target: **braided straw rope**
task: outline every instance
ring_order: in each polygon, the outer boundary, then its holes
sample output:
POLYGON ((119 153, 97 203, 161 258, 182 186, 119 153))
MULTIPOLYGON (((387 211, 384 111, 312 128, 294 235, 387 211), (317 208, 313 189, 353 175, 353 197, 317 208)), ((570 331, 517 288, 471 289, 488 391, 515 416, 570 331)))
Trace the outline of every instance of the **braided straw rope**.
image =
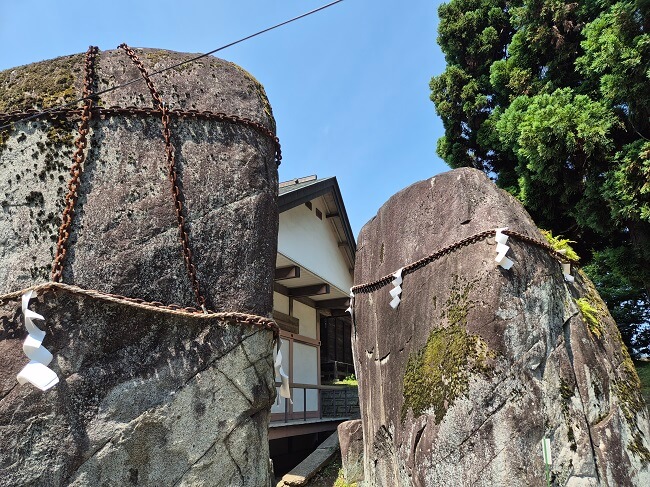
POLYGON ((47 292, 61 290, 74 294, 83 295, 104 301, 141 309, 160 312, 171 315, 204 319, 214 319, 242 324, 248 324, 271 330, 276 340, 279 335, 279 327, 273 320, 260 316, 236 312, 218 312, 209 310, 205 311, 190 307, 184 308, 177 305, 168 305, 158 302, 150 302, 135 298, 131 298, 119 295, 90 290, 59 282, 49 282, 33 286, 25 289, 0 296, 0 305, 13 301, 18 301, 23 294, 31 290, 36 292, 43 291, 47 292))

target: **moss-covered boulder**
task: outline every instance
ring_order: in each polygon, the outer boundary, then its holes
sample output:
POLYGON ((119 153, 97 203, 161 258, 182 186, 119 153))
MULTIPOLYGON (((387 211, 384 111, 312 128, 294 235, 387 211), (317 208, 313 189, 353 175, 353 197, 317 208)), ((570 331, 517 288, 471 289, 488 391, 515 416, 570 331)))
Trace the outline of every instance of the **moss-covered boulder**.
MULTIPOLYGON (((355 296, 355 365, 359 382, 365 451, 365 480, 368 486, 547 485, 541 440, 550 438, 552 459, 548 477, 553 485, 647 485, 650 481, 650 429, 636 373, 613 320, 586 275, 574 269, 575 282, 566 282, 559 261, 544 249, 513 237, 508 240, 513 267, 507 271, 495 264, 496 248, 494 236, 460 247, 404 277, 400 305, 394 310, 390 305, 392 284, 355 296)), ((499 189, 481 172, 471 169, 458 169, 412 185, 391 198, 362 230, 359 237, 355 279, 357 285, 373 281, 471 235, 503 226, 543 242, 545 238, 516 199, 499 189)))

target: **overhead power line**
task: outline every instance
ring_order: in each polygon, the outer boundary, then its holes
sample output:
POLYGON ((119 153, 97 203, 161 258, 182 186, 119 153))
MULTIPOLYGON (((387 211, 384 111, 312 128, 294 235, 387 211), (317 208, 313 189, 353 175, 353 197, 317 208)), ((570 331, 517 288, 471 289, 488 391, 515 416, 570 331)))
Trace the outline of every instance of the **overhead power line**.
MULTIPOLYGON (((210 51, 186 60, 150 73, 150 77, 158 75, 164 72, 198 60, 230 47, 303 18, 328 8, 343 1, 344 0, 336 0, 329 3, 302 14, 249 35, 210 51)), ((27 121, 35 119, 54 111, 76 105, 88 99, 95 99, 101 95, 112 92, 135 83, 144 81, 142 77, 137 77, 118 85, 99 91, 88 97, 83 97, 67 103, 63 104, 38 112, 26 117, 15 120, 11 123, 0 126, 0 131, 11 127, 12 123, 27 121)))

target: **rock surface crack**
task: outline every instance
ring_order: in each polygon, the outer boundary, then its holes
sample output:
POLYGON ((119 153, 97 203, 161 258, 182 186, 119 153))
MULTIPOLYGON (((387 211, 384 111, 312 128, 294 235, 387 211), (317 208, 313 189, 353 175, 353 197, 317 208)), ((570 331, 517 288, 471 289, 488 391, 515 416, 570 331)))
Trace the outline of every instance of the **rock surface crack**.
POLYGON ((577 312, 567 319, 563 326, 565 346, 568 354, 571 366, 571 372, 573 376, 574 383, 576 384, 577 396, 580 401, 580 405, 582 416, 583 416, 589 440, 589 444, 594 464, 595 477, 600 483, 600 476, 598 470, 598 462, 591 429, 591 425, 588 418, 584 400, 581 393, 574 365, 574 359, 570 342, 570 322, 573 317, 577 315, 577 312))
POLYGON ((0 402, 3 400, 15 389, 18 384, 19 383, 16 383, 5 393, 1 396, 0 397, 0 402))

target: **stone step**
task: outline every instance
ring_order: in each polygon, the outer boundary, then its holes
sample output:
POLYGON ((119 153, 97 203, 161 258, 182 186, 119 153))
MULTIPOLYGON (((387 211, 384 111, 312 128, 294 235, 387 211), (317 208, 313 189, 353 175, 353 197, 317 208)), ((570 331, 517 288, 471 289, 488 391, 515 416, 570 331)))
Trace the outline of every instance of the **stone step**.
POLYGON ((335 431, 312 453, 298 465, 288 473, 284 475, 276 487, 296 487, 303 486, 321 470, 321 469, 328 464, 339 448, 338 432, 335 431))

